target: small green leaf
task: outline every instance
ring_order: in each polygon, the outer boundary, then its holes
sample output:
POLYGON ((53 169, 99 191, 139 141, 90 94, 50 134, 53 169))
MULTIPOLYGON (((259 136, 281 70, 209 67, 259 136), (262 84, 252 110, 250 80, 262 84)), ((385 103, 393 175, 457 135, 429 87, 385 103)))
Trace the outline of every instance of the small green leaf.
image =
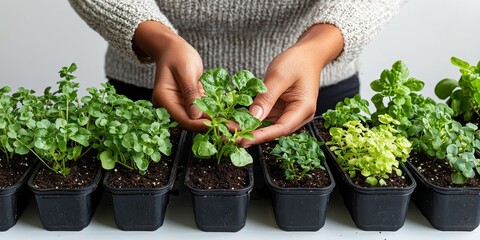
POLYGON ((162 159, 161 158, 160 152, 155 152, 151 154, 150 157, 151 158, 153 162, 158 162, 162 159))
POLYGON ((244 133, 239 134, 239 136, 245 139, 250 140, 254 140, 254 135, 252 133, 248 132, 244 133))
POLYGON ((451 57, 451 63, 454 65, 463 69, 468 69, 470 68, 470 64, 456 57, 451 57))
POLYGON ((246 84, 245 88, 243 88, 240 92, 241 94, 245 94, 251 96, 255 96, 260 93, 265 93, 267 90, 265 85, 261 79, 257 78, 250 78, 246 84))
POLYGON ((193 141, 192 150, 196 157, 201 158, 206 158, 211 156, 217 152, 217 151, 214 145, 208 141, 208 136, 200 134, 196 134, 193 141))
POLYGON ((102 168, 106 169, 107 170, 113 169, 115 166, 115 160, 113 156, 111 151, 107 150, 105 151, 104 151, 99 155, 100 161, 101 159, 102 168))
POLYGON ((411 91, 417 91, 417 92, 422 90, 423 89, 425 84, 421 81, 414 78, 409 78, 405 83, 404 85, 408 87, 411 91))
POLYGON ((72 140, 80 144, 85 147, 88 147, 90 145, 89 142, 89 136, 85 135, 77 134, 73 136, 72 135, 71 140, 72 140))
POLYGON ((233 117, 237 123, 238 123, 241 130, 244 131, 250 131, 254 130, 260 126, 261 125, 261 121, 252 116, 250 112, 249 113, 246 109, 240 110, 239 108, 239 110, 233 113, 233 117))
POLYGON ((223 69, 212 69, 203 73, 200 79, 200 80, 205 91, 207 95, 215 95, 216 91, 220 89, 224 89, 229 85, 230 81, 230 77, 227 71, 223 69))
POLYGON ((376 81, 372 81, 370 84, 371 89, 376 92, 380 92, 383 91, 384 88, 380 80, 374 80, 376 81))
POLYGON ((367 177, 366 180, 367 183, 373 186, 377 185, 378 181, 375 177, 371 176, 372 177, 367 177))
POLYGON ((451 175, 452 182, 455 184, 462 184, 466 182, 467 180, 467 178, 463 176, 460 172, 456 172, 451 175))
POLYGON ((68 69, 68 72, 72 73, 77 70, 77 65, 74 63, 72 63, 68 69))
POLYGON ((458 81, 451 79, 444 79, 437 83, 434 90, 436 96, 441 99, 443 100, 449 97, 451 97, 450 96, 455 88, 459 87, 458 82, 458 81))
POLYGON ((236 88, 240 91, 246 87, 247 83, 250 79, 255 78, 254 74, 247 70, 242 70, 233 75, 232 80, 233 83, 236 88))
POLYGON ((236 149, 230 156, 230 158, 232 162, 232 164, 238 167, 242 167, 247 165, 253 162, 253 159, 251 155, 243 148, 236 148, 236 149))

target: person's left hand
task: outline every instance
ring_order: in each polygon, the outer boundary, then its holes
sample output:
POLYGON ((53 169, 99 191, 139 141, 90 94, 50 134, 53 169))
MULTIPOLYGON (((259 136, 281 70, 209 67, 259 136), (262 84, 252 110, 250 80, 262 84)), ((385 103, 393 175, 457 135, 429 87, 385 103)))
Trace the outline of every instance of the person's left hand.
POLYGON ((332 25, 326 24, 318 24, 310 28, 299 40, 296 44, 274 58, 270 64, 265 75, 264 82, 267 88, 267 92, 257 96, 250 108, 251 114, 261 120, 267 119, 275 123, 273 125, 255 130, 253 133, 255 140, 241 140, 240 144, 245 147, 273 140, 281 136, 291 134, 312 120, 316 110, 316 104, 319 91, 321 71, 325 66, 339 55, 343 47, 343 38, 338 28, 332 25))

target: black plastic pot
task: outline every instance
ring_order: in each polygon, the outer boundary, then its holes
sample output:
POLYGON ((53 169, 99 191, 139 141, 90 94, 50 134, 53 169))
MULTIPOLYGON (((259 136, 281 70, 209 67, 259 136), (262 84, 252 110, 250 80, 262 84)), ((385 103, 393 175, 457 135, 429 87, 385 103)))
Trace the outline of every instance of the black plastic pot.
POLYGON ((26 184, 28 179, 32 172, 35 166, 35 163, 32 163, 28 169, 24 172, 22 176, 17 183, 9 187, 0 189, 0 231, 6 231, 15 225, 18 219, 26 207, 32 195, 28 189, 26 184))
POLYGON ((109 175, 108 171, 104 179, 103 184, 107 192, 111 195, 114 214, 116 224, 119 229, 127 231, 154 231, 163 225, 166 210, 169 199, 169 192, 172 188, 174 184, 177 170, 177 165, 184 147, 186 131, 183 131, 180 137, 170 175, 169 180, 166 185, 159 188, 136 188, 120 189, 109 186, 107 180, 109 175))
POLYGON ((480 222, 480 188, 474 188, 470 187, 462 188, 445 188, 434 185, 427 180, 411 163, 407 162, 407 166, 412 173, 418 185, 413 194, 413 201, 434 228, 445 231, 472 231, 478 227, 480 222))
POLYGON ((325 163, 325 167, 331 180, 331 182, 329 186, 322 188, 285 188, 279 187, 272 183, 270 176, 269 176, 264 156, 262 154, 261 145, 256 148, 257 157, 260 161, 264 175, 265 181, 272 194, 272 201, 275 217, 277 224, 282 230, 289 231, 316 231, 324 226, 329 198, 332 191, 334 189, 335 183, 329 168, 325 163))
POLYGON ((39 189, 34 187, 32 183, 39 169, 39 168, 44 165, 38 164, 28 181, 28 185, 30 189, 34 194, 38 209, 41 223, 46 230, 55 231, 79 231, 88 226, 100 199, 102 191, 101 187, 99 184, 103 174, 102 168, 99 168, 91 185, 81 189, 39 189))
MULTIPOLYGON (((247 166, 248 172, 249 185, 242 189, 199 189, 189 185, 189 168, 187 168, 185 179, 185 185, 189 190, 193 197, 193 204, 195 220, 197 226, 200 230, 210 232, 235 232, 240 230, 244 227, 246 220, 247 210, 250 194, 254 184, 253 177, 253 169, 251 164, 247 166)), ((190 154, 189 163, 190 165, 192 158, 192 154, 190 154)))
MULTIPOLYGON (((401 169, 410 183, 408 187, 403 188, 383 187, 377 187, 367 188, 359 186, 353 183, 351 179, 341 168, 336 162, 336 157, 325 144, 323 147, 327 157, 327 161, 331 168, 336 182, 339 187, 345 203, 353 220, 359 229, 370 231, 395 231, 401 228, 404 224, 406 213, 411 196, 416 186, 416 183, 411 174, 403 165, 401 169)), ((323 140, 315 124, 312 124, 316 137, 323 140)), ((321 117, 313 120, 316 121, 322 121, 321 117)))

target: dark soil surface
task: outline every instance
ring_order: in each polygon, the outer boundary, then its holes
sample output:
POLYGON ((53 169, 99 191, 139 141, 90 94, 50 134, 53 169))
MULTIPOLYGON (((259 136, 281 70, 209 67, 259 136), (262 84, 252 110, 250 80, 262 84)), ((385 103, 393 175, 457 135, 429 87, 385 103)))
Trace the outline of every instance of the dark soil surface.
POLYGON ((114 168, 110 173, 107 180, 109 186, 120 189, 121 188, 160 188, 166 185, 170 177, 172 167, 177 150, 182 130, 178 128, 174 128, 170 130, 170 137, 173 146, 171 156, 162 156, 161 161, 157 163, 150 163, 147 171, 143 176, 136 170, 132 170, 119 166, 114 168))
MULTIPOLYGON (((394 170, 391 175, 390 174, 389 179, 385 179, 387 185, 383 186, 377 185, 376 186, 372 186, 366 182, 366 178, 361 175, 359 171, 354 178, 351 178, 353 183, 362 187, 368 188, 377 187, 394 187, 398 188, 407 187, 411 185, 411 181, 410 181, 406 178, 406 174, 402 174, 402 176, 398 176, 394 170)), ((324 128, 323 123, 323 122, 317 119, 313 122, 318 130, 318 134, 322 137, 324 141, 330 141, 331 137, 327 129, 324 128)), ((347 174, 347 177, 349 177, 349 174, 347 174)))
POLYGON ((295 179, 291 181, 285 179, 284 174, 284 170, 280 168, 281 161, 275 159, 274 156, 270 155, 271 150, 275 147, 276 142, 272 142, 268 143, 261 144, 262 150, 262 155, 264 158, 269 175, 273 184, 280 187, 285 188, 299 188, 297 187, 306 188, 321 188, 329 186, 331 182, 327 171, 320 169, 315 169, 311 172, 312 178, 305 177, 300 180, 295 179))
POLYGON ((480 178, 477 173, 477 175, 464 184, 456 184, 452 183, 451 179, 451 175, 454 171, 447 160, 442 160, 431 157, 425 154, 411 154, 409 161, 428 181, 435 185, 442 187, 449 188, 476 187, 480 187, 480 178))
POLYGON ((329 141, 331 140, 331 136, 328 131, 328 130, 324 128, 323 121, 321 121, 318 119, 317 118, 314 122, 314 124, 318 130, 318 133, 325 142, 329 141))
POLYGON ((188 185, 200 189, 241 189, 247 187, 249 184, 247 167, 235 167, 228 158, 223 159, 219 165, 217 165, 216 161, 212 159, 200 159, 194 158, 190 166, 188 185))
POLYGON ((2 153, 0 156, 0 189, 6 188, 16 184, 22 176, 35 161, 35 156, 31 155, 23 155, 25 156, 18 155, 14 155, 8 162, 6 156, 2 153))
POLYGON ((35 188, 42 189, 81 189, 87 187, 92 184, 99 169, 100 161, 96 159, 97 152, 93 151, 89 151, 86 155, 76 161, 68 161, 66 165, 70 168, 70 174, 66 177, 58 173, 54 172, 47 168, 42 165, 36 175, 32 183, 35 188))

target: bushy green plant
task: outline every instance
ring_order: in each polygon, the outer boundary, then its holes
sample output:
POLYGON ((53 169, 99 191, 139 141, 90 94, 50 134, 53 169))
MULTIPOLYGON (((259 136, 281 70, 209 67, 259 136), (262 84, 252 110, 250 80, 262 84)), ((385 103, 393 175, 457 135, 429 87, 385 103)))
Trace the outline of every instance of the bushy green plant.
POLYGON ((262 81, 254 76, 251 72, 245 70, 235 73, 231 78, 227 71, 223 69, 211 69, 203 73, 200 80, 205 91, 205 96, 195 100, 194 104, 201 110, 209 116, 211 120, 204 121, 209 129, 206 133, 195 135, 192 148, 194 155, 198 158, 211 158, 214 154, 218 164, 224 156, 229 156, 233 165, 241 167, 253 162, 252 158, 246 150, 235 144, 238 138, 253 139, 252 131, 261 126, 262 122, 251 115, 245 107, 250 106, 253 101, 252 97, 260 93, 266 92, 266 87, 262 81), (231 133, 228 127, 229 121, 235 121, 240 128, 231 133))
POLYGON ((92 145, 91 140, 91 131, 87 128, 88 124, 91 120, 89 115, 82 108, 78 95, 78 90, 79 84, 72 81, 77 78, 71 74, 76 70, 76 65, 73 64, 68 67, 64 67, 59 71, 59 75, 63 79, 58 82, 58 89, 55 93, 50 93, 50 88, 46 89, 43 96, 39 97, 35 96, 33 91, 21 88, 13 96, 21 105, 18 110, 17 120, 17 124, 11 125, 9 135, 14 141, 15 152, 22 154, 32 152, 48 168, 65 176, 69 174, 71 170, 65 165, 69 161, 78 159, 91 149, 92 145))
POLYGON ((415 130, 410 129, 411 139, 415 152, 423 152, 430 156, 441 160, 446 159, 455 171, 452 175, 452 183, 461 184, 466 182, 468 178, 473 178, 475 175, 475 171, 480 174, 480 159, 475 158, 475 149, 480 149, 480 132, 474 124, 468 123, 464 126, 460 123, 452 119, 453 110, 446 105, 437 103, 438 104, 428 104, 421 108, 418 114, 412 120, 412 126, 416 126, 415 130))
POLYGON ((272 150, 271 153, 277 160, 282 161, 280 166, 284 171, 286 181, 287 180, 302 180, 304 177, 311 178, 310 172, 315 169, 325 169, 322 165, 326 159, 323 152, 320 148, 324 143, 320 141, 317 141, 315 137, 310 136, 307 132, 303 131, 303 132, 287 136, 283 136, 277 139, 278 142, 272 150))
POLYGON ((370 85, 372 90, 377 93, 370 99, 377 109, 372 115, 372 120, 376 122, 379 115, 387 114, 400 122, 400 124, 397 128, 403 130, 411 126, 410 119, 415 115, 416 111, 414 104, 415 99, 419 96, 417 92, 423 89, 424 83, 416 78, 409 77, 409 71, 406 65, 402 61, 398 61, 393 64, 391 69, 387 69, 382 72, 380 78, 374 81, 370 85))
POLYGON ((447 78, 438 82, 435 88, 435 94, 441 99, 448 99, 447 104, 454 110, 453 116, 463 116, 464 121, 470 121, 473 116, 480 117, 480 61, 474 66, 465 61, 455 57, 451 57, 451 63, 460 68, 461 77, 457 80, 447 78))
POLYGON ((393 126, 401 123, 385 114, 377 116, 381 124, 371 128, 365 127, 360 121, 356 120, 350 121, 344 124, 343 127, 334 127, 329 130, 332 139, 327 144, 337 157, 336 161, 341 165, 343 170, 349 173, 350 177, 355 177, 358 172, 366 178, 366 182, 373 186, 378 185, 386 185, 385 179, 388 179, 390 174, 395 171, 397 175, 401 176, 403 172, 399 168, 400 163, 404 163, 408 157, 411 150, 411 144, 408 139, 400 135, 393 126))
POLYGON ((14 123, 15 125, 16 113, 18 110, 17 105, 17 101, 7 94, 11 91, 11 88, 7 86, 0 88, 0 150, 6 158, 7 164, 9 164, 12 157, 15 152, 14 144, 15 138, 15 133, 13 125, 14 123))
MULTIPOLYGON (((374 91, 378 92, 372 99, 377 109, 373 116, 377 116, 383 113, 387 113, 394 118, 399 120, 401 124, 397 129, 413 143, 413 152, 423 152, 440 160, 447 159, 455 172, 452 176, 452 182, 460 184, 465 182, 468 178, 474 177, 475 173, 474 169, 479 169, 480 161, 474 157, 475 148, 479 148, 479 143, 477 129, 470 125, 464 126, 452 119, 456 111, 444 104, 437 103, 432 99, 415 93, 422 89, 424 85, 422 81, 409 77, 408 69, 402 62, 398 61, 393 65, 391 70, 384 70, 380 79, 372 82, 371 86, 374 91), (383 100, 387 98, 386 105, 383 100)), ((457 59, 451 59, 454 64, 468 67, 465 63, 457 59)))
POLYGON ((369 108, 369 104, 367 100, 361 98, 359 94, 357 94, 352 98, 346 98, 341 102, 337 102, 335 109, 330 109, 322 115, 324 120, 324 127, 328 129, 328 128, 333 127, 339 127, 343 126, 346 122, 354 120, 359 120, 362 122, 366 122, 370 119, 371 115, 369 108))
POLYGON ((143 100, 133 101, 122 95, 116 93, 114 87, 107 83, 102 83, 103 89, 89 88, 90 96, 83 97, 81 101, 85 104, 87 113, 94 119, 95 130, 94 135, 97 143, 93 146, 99 150, 99 156, 103 168, 108 170, 114 168, 117 163, 129 169, 137 169, 141 174, 145 174, 151 162, 160 162, 162 155, 170 157, 172 150, 172 144, 169 139, 170 135, 169 129, 176 126, 178 123, 170 121, 170 116, 166 110, 162 108, 154 108, 151 102, 143 100))

